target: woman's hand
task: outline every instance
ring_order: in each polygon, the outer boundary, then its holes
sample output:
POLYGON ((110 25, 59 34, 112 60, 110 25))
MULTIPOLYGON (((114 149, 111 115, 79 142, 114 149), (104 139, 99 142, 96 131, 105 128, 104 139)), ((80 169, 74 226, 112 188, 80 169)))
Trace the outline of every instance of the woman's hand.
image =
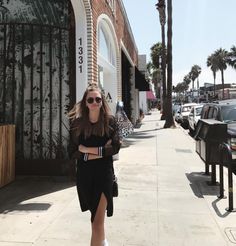
POLYGON ((97 155, 89 154, 88 156, 88 160, 101 159, 102 157, 97 155))
POLYGON ((87 148, 87 147, 81 144, 80 144, 78 148, 80 152, 84 153, 88 153, 87 148))
POLYGON ((112 141, 110 138, 106 143, 105 146, 107 146, 111 145, 112 141))

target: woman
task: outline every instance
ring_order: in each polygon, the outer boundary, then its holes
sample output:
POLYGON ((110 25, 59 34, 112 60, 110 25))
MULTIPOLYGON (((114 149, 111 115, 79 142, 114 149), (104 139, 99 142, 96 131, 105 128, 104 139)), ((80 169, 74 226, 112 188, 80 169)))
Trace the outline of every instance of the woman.
POLYGON ((105 238, 104 222, 105 218, 105 212, 107 209, 107 216, 113 216, 113 198, 112 194, 113 176, 114 176, 112 155, 118 153, 120 148, 120 142, 117 125, 115 119, 110 113, 109 107, 102 93, 96 84, 90 84, 86 90, 81 101, 69 112, 69 115, 72 120, 72 137, 76 150, 73 154, 73 157, 77 159, 77 188, 81 209, 83 211, 90 210, 91 214, 92 233, 91 238, 91 246, 104 246, 108 244, 105 238))

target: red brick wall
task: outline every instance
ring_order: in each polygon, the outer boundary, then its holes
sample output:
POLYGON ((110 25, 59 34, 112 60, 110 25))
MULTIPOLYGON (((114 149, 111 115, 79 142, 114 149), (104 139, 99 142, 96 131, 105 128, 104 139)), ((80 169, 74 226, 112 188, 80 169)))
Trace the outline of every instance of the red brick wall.
MULTIPOLYGON (((91 0, 92 13, 93 19, 93 48, 94 46, 93 53, 93 64, 97 64, 97 21, 98 17, 102 14, 106 14, 109 17, 113 24, 116 34, 118 42, 119 48, 120 50, 121 44, 120 46, 121 41, 122 41, 135 65, 137 65, 138 61, 138 54, 134 44, 131 36, 128 30, 127 24, 124 17, 122 12, 122 8, 120 5, 119 0, 114 1, 116 5, 115 8, 115 15, 112 11, 107 1, 105 0, 91 0)), ((98 77, 94 74, 94 79, 98 77)))
POLYGON ((138 63, 138 52, 136 49, 131 36, 128 30, 128 22, 127 24, 124 15, 123 17, 122 9, 120 5, 119 1, 116 1, 116 24, 115 26, 117 34, 118 39, 122 40, 122 41, 126 48, 131 58, 135 65, 139 64, 138 63))

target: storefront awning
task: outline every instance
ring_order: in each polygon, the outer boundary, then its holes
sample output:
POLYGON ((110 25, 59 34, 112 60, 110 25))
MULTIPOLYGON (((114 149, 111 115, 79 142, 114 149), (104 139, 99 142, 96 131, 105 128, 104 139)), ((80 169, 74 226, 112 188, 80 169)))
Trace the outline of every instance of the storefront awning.
POLYGON ((140 91, 149 91, 149 84, 146 80, 144 75, 139 71, 137 67, 135 67, 135 88, 139 90, 140 91))
POLYGON ((149 100, 156 100, 156 98, 152 91, 146 91, 146 98, 149 100))

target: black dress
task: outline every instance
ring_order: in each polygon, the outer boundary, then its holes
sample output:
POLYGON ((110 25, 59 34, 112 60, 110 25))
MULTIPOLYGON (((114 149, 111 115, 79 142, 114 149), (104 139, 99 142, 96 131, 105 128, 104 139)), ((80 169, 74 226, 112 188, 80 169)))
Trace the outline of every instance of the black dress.
MULTIPOLYGON (((113 162, 112 155, 118 153, 120 148, 120 141, 118 131, 118 127, 113 116, 109 121, 109 136, 98 136, 92 135, 85 139, 84 134, 80 134, 78 137, 73 130, 80 124, 80 119, 76 119, 73 123, 72 132, 72 137, 76 151, 73 153, 73 157, 77 159, 77 179, 76 177, 77 185, 77 189, 81 210, 84 211, 90 210, 91 214, 91 221, 93 222, 100 199, 103 192, 107 200, 107 216, 113 216, 113 198, 112 194, 113 176, 113 162), (87 160, 87 155, 82 153, 78 151, 78 146, 81 144, 87 147, 98 147, 99 151, 99 155, 103 158, 92 160, 87 160), (104 146, 109 139, 113 140, 111 146, 104 146)), ((92 128, 95 124, 90 123, 92 128)))

